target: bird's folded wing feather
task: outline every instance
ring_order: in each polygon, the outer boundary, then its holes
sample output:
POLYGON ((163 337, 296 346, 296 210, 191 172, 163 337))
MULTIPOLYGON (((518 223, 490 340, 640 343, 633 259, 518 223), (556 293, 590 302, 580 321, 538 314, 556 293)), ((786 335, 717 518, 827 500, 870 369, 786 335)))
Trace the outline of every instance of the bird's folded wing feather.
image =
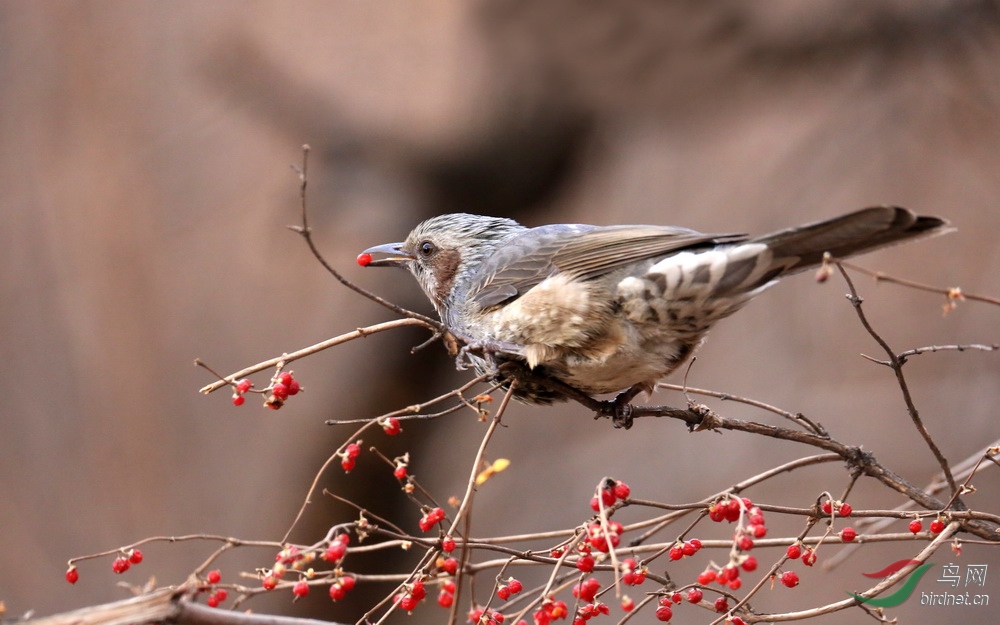
POLYGON ((745 235, 729 235, 707 234, 687 229, 662 226, 616 226, 600 227, 566 224, 535 228, 516 237, 501 247, 479 269, 480 281, 470 289, 469 297, 479 309, 486 309, 520 296, 546 278, 559 272, 570 273, 584 280, 596 278, 632 263, 708 243, 736 242, 746 239, 745 235))

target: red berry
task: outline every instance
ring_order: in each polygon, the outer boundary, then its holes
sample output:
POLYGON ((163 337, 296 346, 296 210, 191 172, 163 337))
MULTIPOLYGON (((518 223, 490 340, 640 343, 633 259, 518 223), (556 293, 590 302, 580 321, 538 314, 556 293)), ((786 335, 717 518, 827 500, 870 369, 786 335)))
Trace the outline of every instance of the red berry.
POLYGON ((277 586, 278 582, 278 578, 273 575, 268 575, 263 578, 262 583, 262 587, 266 590, 273 590, 277 586))
POLYGON ((738 543, 739 548, 744 551, 748 551, 752 549, 754 545, 753 540, 748 536, 744 535, 739 538, 738 543))
POLYGON ((588 573, 593 571, 595 564, 595 560, 592 556, 588 555, 583 555, 578 558, 576 564, 576 568, 583 572, 588 573))
POLYGON ((288 386, 292 380, 292 374, 286 371, 280 373, 277 377, 277 381, 283 385, 288 386))
POLYGON ((799 576, 793 571, 787 571, 782 574, 781 579, 781 583, 787 587, 792 588, 799 584, 799 576))
POLYGON ((382 425, 384 432, 388 435, 392 436, 401 433, 401 426, 398 418, 392 417, 388 417, 382 425))
POLYGON ((670 560, 675 560, 673 561, 679 560, 684 557, 683 548, 679 546, 674 545, 669 551, 669 556, 670 560))
POLYGON ((454 538, 450 536, 447 536, 442 539, 442 543, 441 548, 443 552, 449 553, 453 552, 456 547, 456 544, 454 538))
POLYGON ((271 390, 273 396, 281 400, 285 400, 289 395, 288 388, 286 385, 279 382, 279 383, 274 384, 271 390))
POLYGON ((454 594, 449 592, 441 591, 438 596, 437 602, 441 607, 445 608, 449 608, 453 605, 454 599, 454 594))
POLYGON ((787 548, 786 554, 789 559, 798 559, 802 554, 802 549, 798 543, 794 543, 787 548))
POLYGON ((720 597, 715 600, 714 605, 715 610, 720 613, 726 612, 729 608, 728 603, 726 597, 720 597))
POLYGON ((122 574, 128 570, 131 566, 127 558, 123 556, 120 556, 113 561, 112 568, 114 573, 118 574, 122 574))
POLYGON ((206 603, 208 606, 213 608, 218 607, 220 601, 217 596, 213 593, 207 598, 206 603))
POLYGON ((671 608, 667 606, 661 605, 657 609, 655 613, 656 619, 662 622, 668 622, 672 617, 672 612, 671 608))
POLYGON ((725 519, 726 507, 724 503, 718 502, 710 506, 708 515, 711 520, 715 522, 720 522, 725 519))
POLYGON ((601 502, 605 507, 609 507, 613 505, 616 501, 616 497, 614 492, 610 489, 605 488, 600 491, 601 502))
POLYGON ((822 509, 823 513, 828 515, 832 513, 832 504, 831 500, 827 499, 822 504, 822 509))
POLYGON ((207 581, 211 584, 218 584, 221 580, 221 572, 218 570, 211 570, 206 576, 207 581))
POLYGON ((220 588, 216 590, 214 594, 215 594, 219 601, 221 602, 226 600, 228 596, 228 590, 220 588))
POLYGON ((725 514, 726 521, 733 522, 738 521, 741 510, 740 502, 735 499, 730 499, 726 507, 725 514))
POLYGON ((923 530, 922 523, 920 519, 913 519, 909 524, 909 531, 914 534, 918 533, 923 530))
POLYGON ((439 568, 450 575, 455 575, 458 569, 459 564, 458 560, 452 557, 444 559, 439 559, 438 564, 439 568))
POLYGON ((408 474, 408 469, 406 465, 399 465, 394 469, 393 473, 394 477, 400 480, 405 480, 408 474))
POLYGON ((694 555, 697 550, 697 548, 693 546, 690 542, 685 542, 681 548, 683 556, 690 556, 694 555))
POLYGON ((519 580, 511 578, 507 585, 512 595, 520 593, 523 589, 523 584, 519 580))
POLYGON ((842 517, 846 517, 851 515, 853 509, 851 505, 847 503, 842 503, 838 510, 838 514, 842 517))
POLYGON ((408 594, 403 596, 400 600, 399 604, 402 609, 408 612, 412 612, 417 606, 420 602, 412 595, 408 594))
POLYGON ((600 503, 599 498, 595 495, 590 501, 590 508, 595 512, 599 512, 600 508, 600 503))
POLYGON ((688 593, 687 600, 691 603, 697 604, 702 601, 704 594, 702 590, 698 588, 691 588, 688 593))
POLYGON ((133 549, 129 556, 129 560, 131 564, 140 564, 143 560, 143 553, 137 549, 133 549))
POLYGON ((508 600, 511 596, 511 592, 508 586, 503 585, 498 588, 497 593, 498 598, 504 601, 508 600))
POLYGON ((931 532, 937 534, 943 531, 945 527, 944 521, 939 518, 931 522, 929 527, 931 532))
POLYGON ((857 532, 853 528, 849 527, 846 527, 841 530, 840 535, 841 539, 845 542, 851 542, 855 540, 857 536, 857 532))
POLYGON ((287 385, 288 389, 288 393, 290 396, 297 395, 302 389, 300 383, 296 380, 292 379, 287 385))
POLYGON ((627 499, 630 495, 630 487, 622 481, 617 481, 614 487, 614 492, 615 496, 619 499, 627 499))
POLYGON ((352 458, 348 457, 341 460, 341 465, 344 471, 347 472, 351 471, 355 467, 356 461, 352 458))
POLYGON ((728 587, 734 591, 738 590, 742 585, 742 580, 737 578, 732 580, 728 583, 728 587))
POLYGON ((744 571, 751 572, 757 569, 758 563, 755 557, 751 555, 746 558, 743 562, 741 566, 744 571))
POLYGON ((808 548, 802 557, 802 562, 807 566, 813 566, 817 560, 817 556, 815 550, 811 548, 808 548))
POLYGON ((361 253, 357 258, 357 262, 359 266, 366 267, 371 263, 372 259, 371 255, 367 253, 361 253))
POLYGON ((762 524, 755 524, 750 527, 754 537, 759 539, 765 537, 767 533, 766 527, 762 524))
POLYGON ((245 399, 242 395, 234 394, 232 397, 232 403, 237 407, 242 405, 245 403, 245 399))
POLYGON ((357 443, 351 443, 346 446, 345 450, 347 457, 352 458, 356 458, 360 455, 361 451, 361 446, 357 443))
POLYGON ((293 587, 293 595, 297 598, 299 598, 307 596, 309 592, 309 586, 307 582, 303 580, 296 583, 293 587))
POLYGON ((248 379, 243 379, 236 383, 236 391, 241 394, 249 391, 253 386, 252 382, 248 379))
POLYGON ((702 542, 697 538, 693 538, 688 541, 688 545, 689 543, 695 550, 696 551, 700 550, 702 546, 702 542))
POLYGON ((75 584, 79 579, 79 574, 77 568, 74 566, 70 566, 68 570, 66 571, 65 576, 66 581, 71 584, 75 584))
POLYGON ((333 540, 328 546, 322 557, 325 560, 329 562, 336 562, 342 559, 346 555, 347 547, 344 543, 338 540, 333 540))
POLYGON ((624 612, 630 612, 634 609, 635 605, 634 600, 626 595, 621 598, 621 607, 624 612))
POLYGON ((698 577, 698 583, 702 585, 707 585, 713 581, 717 578, 717 574, 714 570, 708 569, 701 573, 698 577))
POLYGON ((342 600, 346 595, 346 591, 340 583, 335 583, 330 586, 329 593, 330 598, 334 601, 342 600))
POLYGON ((426 597, 426 589, 424 583, 418 579, 411 583, 411 588, 409 594, 416 598, 419 601, 426 597))
POLYGON ((338 583, 342 586, 345 591, 349 591, 353 589, 356 583, 356 578, 352 576, 343 576, 339 578, 338 583))

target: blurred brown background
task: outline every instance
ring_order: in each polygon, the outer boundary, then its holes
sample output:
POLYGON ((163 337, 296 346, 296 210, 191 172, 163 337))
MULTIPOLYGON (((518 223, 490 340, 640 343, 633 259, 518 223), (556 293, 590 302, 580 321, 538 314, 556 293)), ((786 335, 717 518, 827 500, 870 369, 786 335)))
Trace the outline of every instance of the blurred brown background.
MULTIPOLYGON (((1000 294, 1000 23, 996 3, 952 1, 565 2, 412 0, 383 2, 20 2, 0 1, 0 347, 4 400, 0 409, 0 596, 12 617, 33 609, 44 614, 124 597, 114 582, 177 584, 211 551, 207 544, 146 547, 147 563, 116 579, 108 561, 84 563, 76 587, 63 582, 66 559, 152 536, 205 533, 278 540, 289 525, 316 469, 347 433, 322 425, 325 419, 369 416, 428 398, 462 379, 437 347, 409 356, 421 333, 373 337, 300 362, 293 367, 308 391, 279 413, 196 394, 209 377, 190 363, 197 356, 226 372, 389 316, 334 284, 285 225, 297 221, 299 146, 312 144, 310 199, 317 242, 347 276, 422 311, 430 310, 407 275, 357 268, 352 259, 367 245, 398 240, 423 216, 454 210, 510 215, 531 226, 551 221, 672 223, 708 231, 762 232, 876 203, 898 204, 951 219, 958 233, 866 257, 865 265, 916 280, 1000 294)), ((788 280, 712 333, 691 373, 690 384, 751 396, 822 421, 836 438, 864 446, 915 483, 929 480, 936 467, 908 421, 890 373, 857 355, 878 353, 845 301, 839 279, 819 287, 806 276, 788 280)), ((636 496, 675 502, 691 501, 809 449, 731 433, 689 435, 678 422, 646 421, 623 433, 573 407, 514 407, 489 452, 514 461, 477 498, 476 536, 570 527, 586 518, 590 490, 604 474, 626 480, 636 496)), ((915 358, 906 368, 923 417, 949 459, 958 461, 997 438, 1000 360, 994 353, 943 353, 915 358)), ((998 341, 998 309, 969 303, 942 317, 938 297, 860 280, 869 316, 894 347, 998 341)), ((413 469, 442 500, 459 493, 483 427, 468 414, 410 426, 386 453, 414 452, 413 469)), ((916 552, 899 544, 867 548, 833 572, 807 571, 797 592, 765 592, 755 606, 794 610, 837 600, 866 581, 859 574, 916 552)), ((349 479, 334 470, 322 484, 365 500, 384 515, 416 521, 383 468, 365 456, 349 479)), ((843 470, 831 465, 750 492, 755 499, 798 506, 845 485, 843 470)), ((365 607, 360 598, 334 614, 319 591, 295 606, 286 594, 250 603, 255 611, 356 619, 365 607)), ((893 613, 919 621, 944 618, 993 623, 988 609, 926 608, 912 600, 893 613)), ((319 498, 293 539, 304 542, 352 514, 319 498)), ((222 561, 224 577, 270 563, 273 553, 246 550, 222 561)), ((900 501, 863 479, 852 499, 856 509, 892 506, 900 501)), ((996 552, 969 546, 959 562, 1000 564, 996 552)), ((996 501, 997 478, 977 479, 979 508, 996 501)), ((712 403, 728 416, 774 420, 737 405, 712 403)), ((444 613, 429 600, 413 617, 440 623, 444 613)), ((1000 595, 1000 567, 987 575, 985 591, 1000 595)), ((773 519, 773 531, 798 531, 773 519)))

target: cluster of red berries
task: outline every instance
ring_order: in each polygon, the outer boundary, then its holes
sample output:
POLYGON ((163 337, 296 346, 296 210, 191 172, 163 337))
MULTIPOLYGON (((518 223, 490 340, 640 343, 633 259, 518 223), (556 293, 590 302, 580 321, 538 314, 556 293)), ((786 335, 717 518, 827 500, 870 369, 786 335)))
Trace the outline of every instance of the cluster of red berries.
POLYGON ((569 610, 566 603, 560 600, 556 600, 549 596, 542 604, 540 608, 533 613, 533 618, 535 625, 549 625, 552 621, 565 619, 569 615, 569 610))
POLYGON ((445 513, 443 509, 439 507, 436 507, 426 511, 418 523, 419 528, 426 533, 445 518, 445 513))
POLYGON ((598 512, 602 506, 606 508, 613 506, 619 500, 626 500, 630 495, 630 486, 619 480, 608 479, 603 488, 591 499, 590 506, 594 512, 598 512))
POLYGON ((602 553, 606 553, 612 548, 618 547, 620 543, 620 536, 624 530, 623 526, 618 522, 613 520, 609 520, 605 528, 601 523, 596 521, 589 524, 587 530, 586 544, 590 547, 602 553))
POLYGON ((523 590, 523 586, 520 581, 512 577, 510 577, 507 581, 499 585, 496 593, 498 598, 505 601, 509 599, 510 597, 519 593, 523 590))
MULTIPOLYGON (((269 388, 260 392, 269 394, 264 404, 273 409, 280 409, 289 396, 295 395, 303 390, 299 382, 294 379, 291 372, 281 372, 276 377, 269 388)), ((243 379, 232 383, 234 391, 232 401, 235 406, 242 406, 245 402, 245 396, 253 387, 253 383, 248 379, 243 379)))
POLYGON ((397 594, 394 600, 400 608, 408 612, 412 612, 416 607, 426 596, 426 590, 424 584, 420 579, 416 579, 412 583, 404 585, 404 592, 397 594))
MULTIPOLYGON (((272 590, 276 588, 280 580, 289 569, 298 571, 304 569, 316 559, 316 552, 311 550, 303 553, 297 546, 290 545, 278 553, 275 558, 275 565, 270 571, 266 571, 262 580, 262 587, 266 590, 272 590)), ((296 599, 306 596, 309 591, 309 585, 305 580, 301 580, 293 586, 293 594, 296 599)), ((346 547, 348 541, 347 536, 342 534, 336 538, 330 547, 334 548, 334 557, 340 547, 333 547, 335 543, 341 543, 346 547)), ((327 552, 322 555, 324 559, 328 558, 327 552)), ((308 570, 310 578, 312 569, 308 570)))
MULTIPOLYGON (((501 625, 505 620, 505 616, 501 613, 491 609, 485 610, 480 607, 475 607, 468 613, 467 618, 468 622, 474 625, 501 625)), ((517 625, 521 625, 522 621, 517 625)))
POLYGON ((353 576, 339 576, 330 587, 329 592, 329 596, 333 601, 337 601, 343 599, 349 591, 355 587, 356 580, 353 576))
POLYGON ((347 547, 350 541, 349 535, 345 533, 340 533, 335 536, 333 540, 331 540, 321 558, 327 562, 336 563, 341 561, 345 556, 347 552, 347 547))
POLYGON ((578 608, 577 614, 573 621, 573 625, 581 625, 592 618, 597 616, 610 614, 610 608, 605 604, 601 602, 597 602, 595 603, 589 603, 578 608))
MULTIPOLYGON (((214 608, 219 606, 228 596, 227 590, 222 588, 213 588, 206 601, 207 605, 214 608)), ((216 584, 220 583, 222 578, 220 570, 212 570, 206 574, 206 581, 214 587, 216 584)))
MULTIPOLYGON (((937 534, 941 533, 945 529, 946 523, 939 517, 930 523, 929 529, 932 533, 937 534)), ((909 531, 915 534, 919 533, 923 528, 921 519, 914 519, 909 524, 909 531)))
MULTIPOLYGON (((112 562, 112 571, 117 574, 122 574, 129 570, 131 566, 140 564, 143 560, 143 555, 141 551, 137 549, 133 549, 128 552, 120 555, 112 562)), ((69 571, 67 571, 67 581, 70 578, 69 571)), ((71 583, 75 583, 74 579, 71 583)))
POLYGON ((801 557, 803 564, 810 567, 814 565, 818 558, 815 549, 808 546, 803 546, 801 543, 797 542, 789 546, 786 551, 788 558, 795 561, 801 557))
POLYGON ((440 606, 444 608, 449 608, 453 605, 456 586, 454 580, 450 578, 445 578, 440 583, 440 590, 437 601, 440 606))
POLYGON ((692 556, 701 549, 702 543, 699 539, 695 538, 682 543, 678 542, 669 550, 668 555, 669 559, 673 561, 679 560, 686 556, 692 556))
POLYGON ((341 460, 341 466, 346 473, 350 471, 355 467, 357 458, 361 452, 360 440, 359 442, 347 444, 343 452, 340 452, 341 460))
POLYGON ((453 557, 444 557, 442 556, 437 558, 436 563, 437 568, 447 574, 453 576, 457 573, 459 563, 457 559, 453 557))
MULTIPOLYGON (((672 605, 682 603, 686 598, 679 592, 675 592, 670 595, 664 595, 659 600, 655 616, 659 621, 664 622, 671 620, 673 613, 672 605)), ((701 602, 704 596, 703 591, 698 588, 693 588, 688 591, 686 599, 693 604, 697 604, 701 602)), ((727 598, 723 596, 716 599, 713 605, 716 612, 723 613, 728 611, 729 607, 727 598)), ((728 622, 735 624, 744 622, 738 617, 733 617, 733 620, 728 622)))
MULTIPOLYGON (((298 381, 294 379, 292 372, 280 372, 272 381, 271 387, 260 392, 269 394, 264 404, 273 409, 280 409, 289 396, 293 396, 304 390, 298 381)), ((249 379, 245 378, 232 383, 234 391, 232 401, 235 406, 242 406, 245 402, 245 394, 251 391, 253 384, 249 379)))
POLYGON ((821 508, 824 514, 831 515, 836 511, 836 514, 841 517, 846 517, 850 516, 852 512, 852 508, 849 503, 838 501, 831 501, 830 499, 826 499, 822 504, 821 508))
POLYGON ((572 590, 573 596, 588 604, 594 601, 601 586, 599 582, 596 578, 590 577, 575 585, 572 590))
POLYGON ((646 567, 640 567, 634 558, 626 558, 621 563, 621 567, 623 571, 622 578, 622 583, 631 586, 641 585, 645 581, 647 573, 646 567))

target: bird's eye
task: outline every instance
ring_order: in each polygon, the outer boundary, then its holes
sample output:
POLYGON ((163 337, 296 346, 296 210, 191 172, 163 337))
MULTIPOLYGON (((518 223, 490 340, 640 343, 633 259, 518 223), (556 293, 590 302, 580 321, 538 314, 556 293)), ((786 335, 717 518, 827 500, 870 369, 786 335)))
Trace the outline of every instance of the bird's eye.
POLYGON ((422 257, 427 258, 431 256, 435 253, 437 248, 434 244, 429 241, 423 241, 419 246, 419 252, 422 257))

